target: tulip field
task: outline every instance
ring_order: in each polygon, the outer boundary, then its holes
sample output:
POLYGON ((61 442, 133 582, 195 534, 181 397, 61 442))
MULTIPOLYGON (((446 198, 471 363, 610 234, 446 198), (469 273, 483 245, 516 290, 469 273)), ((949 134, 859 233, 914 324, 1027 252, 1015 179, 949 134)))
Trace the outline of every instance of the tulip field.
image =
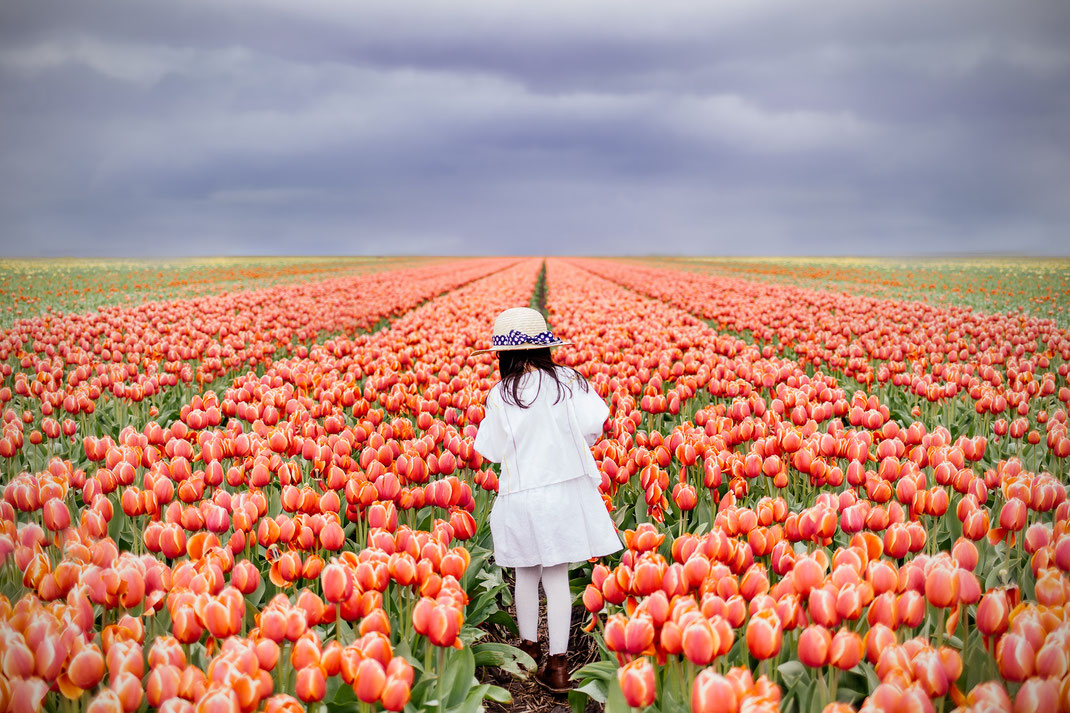
POLYGON ((576 711, 734 713, 1070 711, 1070 502, 1068 495, 1070 352, 1067 264, 995 267, 959 262, 896 269, 846 264, 789 274, 798 263, 712 265, 700 261, 506 257, 270 262, 251 268, 0 265, 0 708, 7 711, 200 713, 509 710, 514 696, 531 684, 532 659, 516 648, 509 574, 494 565, 488 521, 498 474, 473 448, 486 394, 497 380, 495 356, 470 352, 489 346, 493 317, 509 306, 542 308, 555 335, 573 342, 554 357, 583 374, 612 409, 592 453, 602 472, 602 496, 626 548, 611 557, 573 565, 574 624, 593 653, 567 697, 541 699, 576 711))

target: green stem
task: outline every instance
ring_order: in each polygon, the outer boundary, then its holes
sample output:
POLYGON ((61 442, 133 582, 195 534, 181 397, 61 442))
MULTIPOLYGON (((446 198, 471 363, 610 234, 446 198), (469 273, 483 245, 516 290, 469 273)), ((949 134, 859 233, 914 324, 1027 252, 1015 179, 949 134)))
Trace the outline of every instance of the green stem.
POLYGON ((439 647, 438 658, 437 684, 438 690, 438 711, 441 713, 444 709, 444 697, 445 693, 443 683, 443 678, 445 650, 439 647))
POLYGON ((943 642, 944 636, 946 609, 940 607, 938 611, 936 635, 936 643, 935 648, 939 649, 943 642))

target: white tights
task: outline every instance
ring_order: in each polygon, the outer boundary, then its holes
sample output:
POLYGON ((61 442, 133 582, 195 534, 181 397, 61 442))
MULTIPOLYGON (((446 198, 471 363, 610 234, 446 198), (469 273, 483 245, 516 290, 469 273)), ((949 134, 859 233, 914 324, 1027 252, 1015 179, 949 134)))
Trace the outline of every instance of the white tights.
POLYGON ((516 578, 514 595, 519 631, 522 638, 529 641, 537 641, 539 612, 539 586, 540 578, 546 596, 547 624, 549 636, 549 653, 552 655, 566 653, 571 617, 571 598, 568 576, 568 562, 550 567, 535 566, 515 568, 516 578))

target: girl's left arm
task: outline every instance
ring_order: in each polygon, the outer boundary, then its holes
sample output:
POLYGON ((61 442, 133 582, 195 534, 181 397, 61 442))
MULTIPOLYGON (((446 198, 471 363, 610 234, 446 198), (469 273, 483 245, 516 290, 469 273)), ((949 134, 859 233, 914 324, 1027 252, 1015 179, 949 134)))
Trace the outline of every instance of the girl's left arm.
POLYGON ((488 394, 485 404, 485 414, 483 419, 479 424, 473 447, 486 461, 501 463, 504 453, 504 446, 507 441, 507 435, 504 428, 501 410, 503 406, 500 399, 496 398, 496 393, 493 391, 488 394))
POLYGON ((609 408, 592 386, 586 392, 581 389, 574 389, 573 397, 576 415, 581 429, 583 437, 588 446, 594 445, 599 439, 603 432, 603 425, 609 415, 609 408))

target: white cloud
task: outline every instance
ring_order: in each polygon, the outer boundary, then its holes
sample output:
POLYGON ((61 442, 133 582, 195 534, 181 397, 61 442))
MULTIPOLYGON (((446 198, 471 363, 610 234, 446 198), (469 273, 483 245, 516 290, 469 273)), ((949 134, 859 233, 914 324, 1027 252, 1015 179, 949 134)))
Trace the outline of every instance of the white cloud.
POLYGON ((833 148, 873 138, 876 128, 845 111, 829 112, 802 110, 774 111, 762 108, 740 96, 732 95, 715 95, 700 97, 684 97, 676 103, 671 124, 690 135, 706 140, 762 152, 779 152, 812 151, 833 148))
POLYGON ((224 70, 231 75, 234 67, 249 60, 250 54, 247 50, 237 47, 209 51, 187 47, 178 47, 130 42, 107 42, 95 37, 80 36, 64 40, 49 40, 24 46, 0 50, 0 64, 32 77, 67 64, 82 65, 105 77, 146 87, 152 86, 168 75, 203 76, 205 72, 224 70))

